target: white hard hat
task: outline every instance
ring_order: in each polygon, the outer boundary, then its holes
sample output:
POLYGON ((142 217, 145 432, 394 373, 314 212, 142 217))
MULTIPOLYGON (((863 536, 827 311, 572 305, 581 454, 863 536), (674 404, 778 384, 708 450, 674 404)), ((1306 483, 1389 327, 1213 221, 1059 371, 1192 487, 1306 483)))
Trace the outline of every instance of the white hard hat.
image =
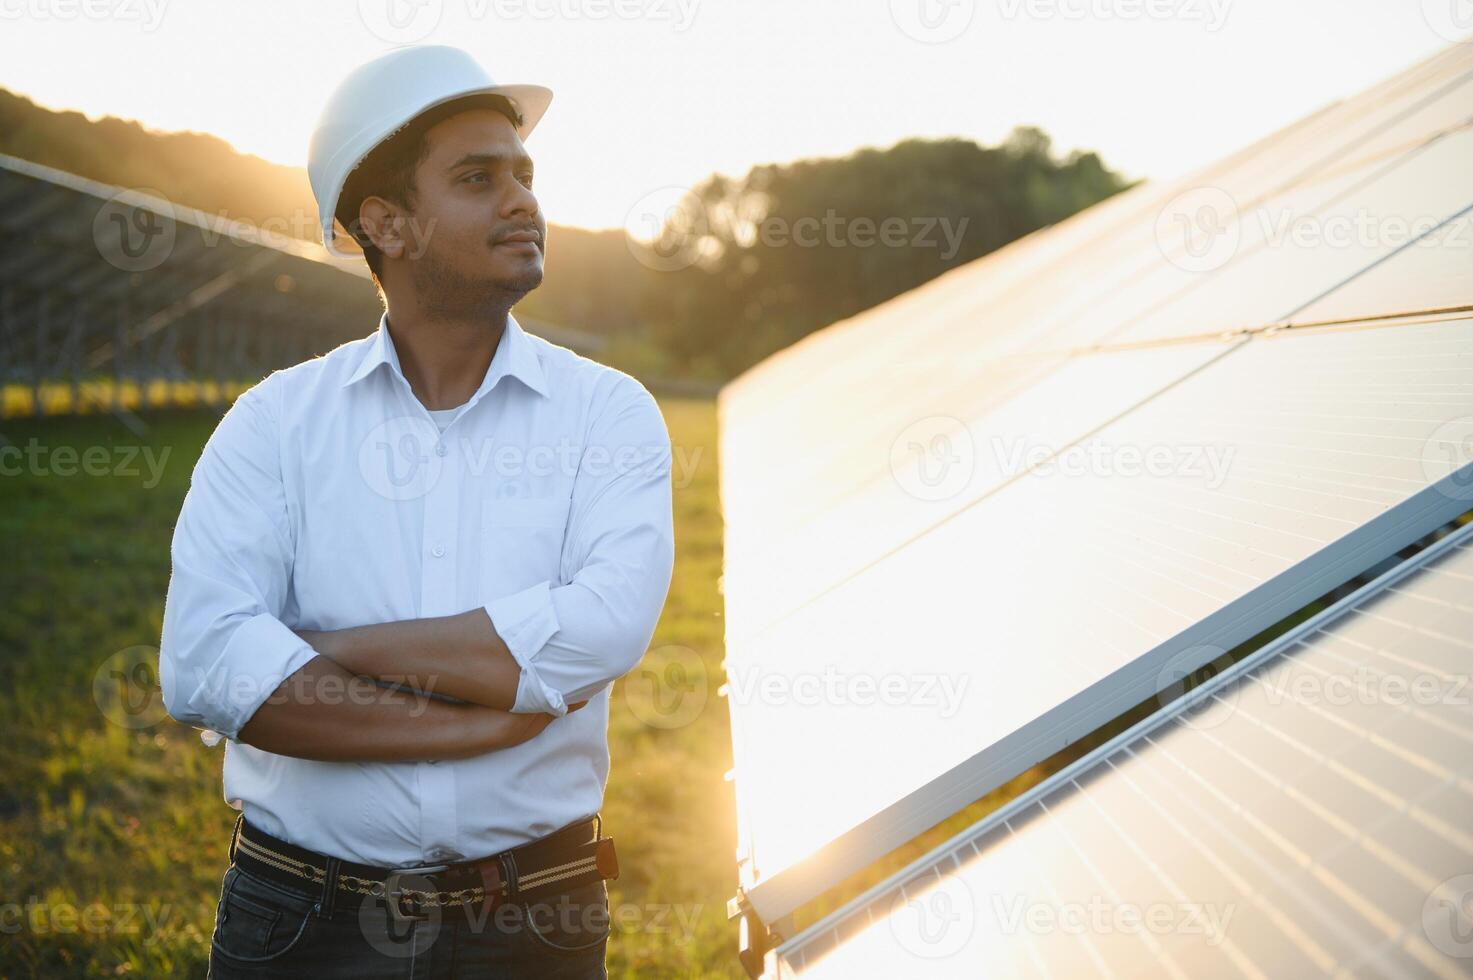
POLYGON ((333 90, 317 122, 309 144, 308 175, 317 204, 324 246, 331 253, 344 258, 361 254, 351 236, 334 218, 341 192, 349 174, 373 149, 420 114, 437 105, 469 95, 496 94, 510 99, 524 119, 517 133, 525 139, 543 115, 553 95, 549 88, 533 85, 498 85, 470 54, 457 48, 441 45, 418 45, 399 48, 357 67, 333 90), (355 247, 345 250, 344 241, 355 247))

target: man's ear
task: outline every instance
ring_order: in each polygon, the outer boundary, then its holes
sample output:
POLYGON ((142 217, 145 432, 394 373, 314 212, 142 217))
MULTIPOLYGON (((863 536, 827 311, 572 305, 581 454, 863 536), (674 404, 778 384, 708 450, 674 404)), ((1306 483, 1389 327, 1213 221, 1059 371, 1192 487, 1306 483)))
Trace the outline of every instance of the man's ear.
POLYGON ((398 258, 403 256, 408 245, 404 235, 405 217, 399 207, 381 197, 369 195, 360 205, 359 220, 364 233, 379 251, 387 257, 398 258))

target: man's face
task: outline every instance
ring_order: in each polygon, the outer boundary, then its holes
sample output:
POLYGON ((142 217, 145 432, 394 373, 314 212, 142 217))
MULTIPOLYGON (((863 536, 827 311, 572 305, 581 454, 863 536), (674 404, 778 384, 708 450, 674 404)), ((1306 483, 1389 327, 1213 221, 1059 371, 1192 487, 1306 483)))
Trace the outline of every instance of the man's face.
POLYGON ((517 299, 542 283, 546 223, 531 189, 533 165, 510 119, 492 109, 470 109, 432 126, 427 135, 428 152, 415 173, 415 208, 408 230, 408 255, 417 257, 410 266, 422 302, 429 306, 453 309, 475 308, 511 296, 517 299))

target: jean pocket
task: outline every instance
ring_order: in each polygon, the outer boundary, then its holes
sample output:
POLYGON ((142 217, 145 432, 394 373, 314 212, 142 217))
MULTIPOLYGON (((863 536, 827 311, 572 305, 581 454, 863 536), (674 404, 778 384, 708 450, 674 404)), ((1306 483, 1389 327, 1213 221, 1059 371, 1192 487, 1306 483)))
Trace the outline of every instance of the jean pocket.
POLYGON ((524 929, 538 945, 558 952, 574 954, 587 953, 604 945, 610 936, 611 924, 605 882, 597 882, 574 889, 563 895, 524 902, 522 908, 525 916, 524 929))
POLYGON ((277 960, 297 946, 310 924, 312 900, 288 892, 232 866, 226 873, 212 941, 214 951, 231 960, 249 963, 262 963, 277 960))

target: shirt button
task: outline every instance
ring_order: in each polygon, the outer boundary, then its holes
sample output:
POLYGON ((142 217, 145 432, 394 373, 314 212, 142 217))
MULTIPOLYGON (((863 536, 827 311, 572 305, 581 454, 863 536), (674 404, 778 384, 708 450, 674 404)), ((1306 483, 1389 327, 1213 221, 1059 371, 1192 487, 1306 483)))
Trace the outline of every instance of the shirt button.
POLYGON ((447 455, 448 449, 443 441, 441 442, 436 442, 435 451, 438 456, 443 457, 447 455))
POLYGON ((445 547, 442 545, 436 545, 432 550, 433 557, 443 557, 445 553, 445 547))

